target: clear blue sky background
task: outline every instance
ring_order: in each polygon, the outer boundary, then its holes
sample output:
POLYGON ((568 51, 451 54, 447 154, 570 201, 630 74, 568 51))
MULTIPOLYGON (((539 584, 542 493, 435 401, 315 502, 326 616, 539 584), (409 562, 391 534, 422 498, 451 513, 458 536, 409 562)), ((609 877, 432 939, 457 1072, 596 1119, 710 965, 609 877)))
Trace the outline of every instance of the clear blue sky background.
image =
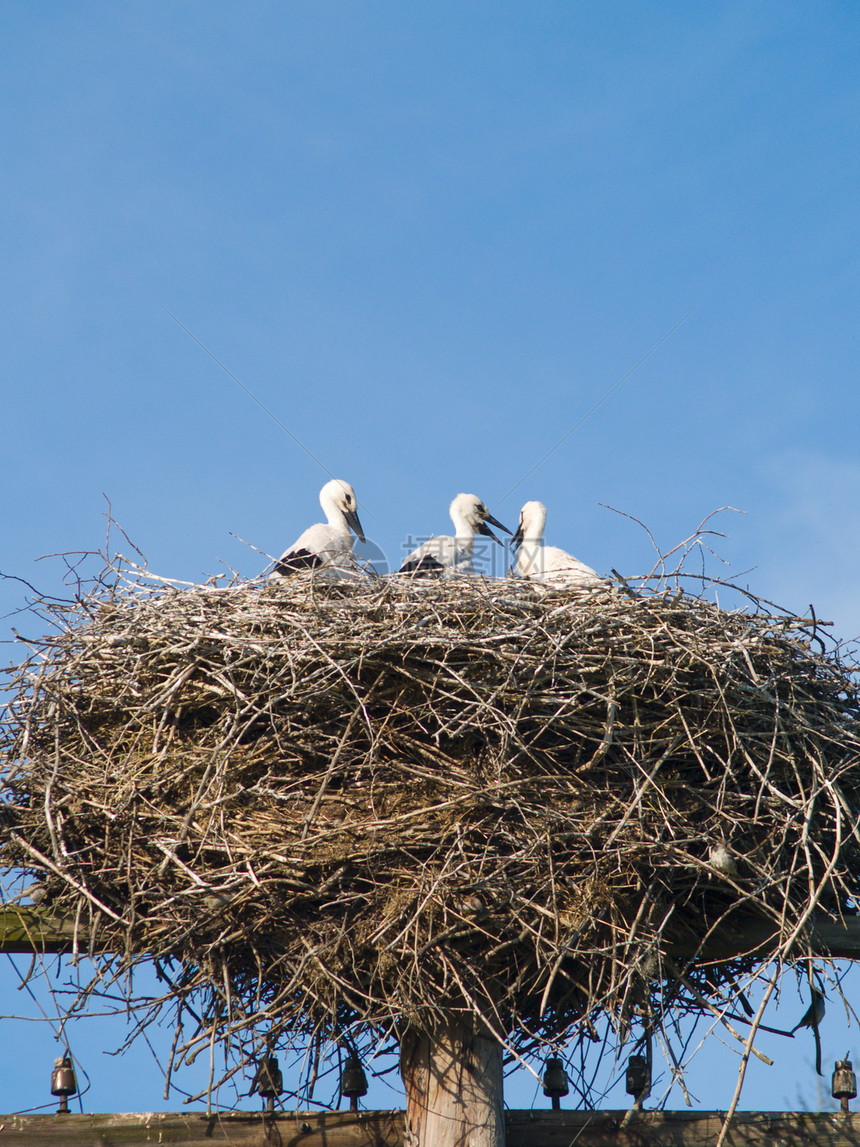
MULTIPOLYGON (((538 497, 549 506, 548 538, 604 572, 646 573, 654 557, 646 532, 605 504, 643 521, 667 550, 725 504, 745 513, 721 515, 720 573, 798 611, 812 603, 846 640, 859 635, 860 474, 857 367, 860 134, 860 9, 854 2, 448 2, 107 1, 5 0, 0 9, 0 200, 5 492, 0 570, 58 594, 63 563, 39 556, 102 545, 105 502, 158 574, 197 581, 230 567, 255 575, 263 560, 237 538, 275 555, 320 514, 316 496, 329 471, 355 484, 367 535, 396 563, 410 537, 448 531, 447 504, 459 490, 477 492, 512 529, 522 500, 538 497), (684 316, 689 316, 580 427, 515 490, 508 493, 684 316), (304 451, 166 313, 170 311, 299 439, 304 451)), ((55 1044, 45 1026, 6 1022, 0 1049, 6 1110, 43 1102, 55 1044)), ((111 1040, 95 1022, 75 1045, 102 1083, 87 1099, 88 1109, 159 1108, 159 1080, 138 1062, 101 1059, 111 1040)), ((747 1107, 790 1106, 808 1082, 810 1049, 796 1040, 746 1093, 747 1107)), ((702 1073, 696 1097, 706 1106, 729 1103, 737 1059, 728 1053, 702 1073)), ((20 582, 0 582, 3 638, 33 622, 9 616, 25 602, 20 582)), ((828 1064, 852 1043, 834 1004, 824 1045, 828 1064)), ((27 1007, 4 977, 3 1013, 27 1007)), ((787 1023, 805 1006, 792 991, 778 1014, 787 1023)), ((0 647, 4 663, 22 658, 15 644, 0 647)))

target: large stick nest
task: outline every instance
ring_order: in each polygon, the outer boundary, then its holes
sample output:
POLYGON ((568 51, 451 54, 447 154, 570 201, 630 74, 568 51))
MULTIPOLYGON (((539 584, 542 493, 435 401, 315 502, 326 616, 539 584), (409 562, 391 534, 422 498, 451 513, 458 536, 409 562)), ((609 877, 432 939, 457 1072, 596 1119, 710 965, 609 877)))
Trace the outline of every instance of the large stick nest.
POLYGON ((76 914, 84 948, 120 953, 123 968, 154 957, 177 999, 197 1001, 197 1040, 266 1024, 270 1035, 431 1025, 443 1010, 474 1008, 515 1048, 583 1029, 606 1017, 618 1030, 670 1008, 696 1012, 752 964, 752 955, 709 962, 708 942, 752 917, 772 922, 777 934, 770 955, 800 954, 814 912, 838 918, 855 893, 860 854, 855 827, 860 804, 860 722, 853 669, 821 644, 813 622, 764 612, 729 612, 674 590, 634 597, 614 590, 581 595, 477 578, 418 585, 400 577, 333 584, 304 577, 224 588, 102 583, 16 673, 17 694, 2 731, 7 811, 0 832, 4 866, 43 878, 54 910, 76 914))

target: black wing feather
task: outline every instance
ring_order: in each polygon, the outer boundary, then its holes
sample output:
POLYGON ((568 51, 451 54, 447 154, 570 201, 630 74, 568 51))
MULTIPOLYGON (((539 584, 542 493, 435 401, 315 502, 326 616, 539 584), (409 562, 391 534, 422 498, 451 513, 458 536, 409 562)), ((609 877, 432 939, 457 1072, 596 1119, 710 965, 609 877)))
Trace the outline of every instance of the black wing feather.
POLYGON ((280 575, 287 575, 321 567, 325 564, 322 558, 317 554, 305 549, 301 549, 284 554, 277 562, 273 572, 280 575))
POLYGON ((419 558, 408 560, 402 565, 399 572, 411 574, 414 576, 437 576, 444 572, 445 566, 439 562, 430 553, 426 553, 419 558))

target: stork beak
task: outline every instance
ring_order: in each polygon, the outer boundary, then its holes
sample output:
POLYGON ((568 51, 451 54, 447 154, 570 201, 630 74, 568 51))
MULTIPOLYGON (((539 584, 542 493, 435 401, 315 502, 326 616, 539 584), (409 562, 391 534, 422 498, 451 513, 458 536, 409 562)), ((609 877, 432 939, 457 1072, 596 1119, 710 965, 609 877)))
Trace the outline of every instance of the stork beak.
POLYGON ((358 517, 356 511, 346 510, 345 517, 348 525, 357 536, 360 542, 365 543, 366 539, 364 534, 358 517))
POLYGON ((477 532, 483 535, 490 537, 501 545, 502 543, 490 529, 487 523, 490 523, 505 532, 510 534, 510 530, 488 513, 477 527, 477 532))
POLYGON ((500 522, 491 515, 487 514, 485 521, 496 527, 509 534, 512 532, 500 522))
POLYGON ((520 523, 516 532, 512 535, 511 546, 514 550, 518 549, 521 545, 523 541, 523 532, 522 523, 520 523))
POLYGON ((476 528, 476 532, 484 536, 488 536, 499 544, 502 544, 500 540, 490 529, 485 522, 481 522, 476 528))

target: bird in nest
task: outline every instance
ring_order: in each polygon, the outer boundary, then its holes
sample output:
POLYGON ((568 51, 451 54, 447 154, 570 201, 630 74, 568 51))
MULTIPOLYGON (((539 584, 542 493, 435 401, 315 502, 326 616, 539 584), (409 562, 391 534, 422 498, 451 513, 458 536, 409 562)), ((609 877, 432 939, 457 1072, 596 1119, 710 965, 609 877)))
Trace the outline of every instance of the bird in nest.
POLYGON ((320 491, 319 500, 327 519, 326 523, 316 523, 304 531, 293 544, 286 549, 275 564, 270 577, 282 577, 309 570, 325 569, 350 576, 356 572, 355 560, 352 553, 354 543, 353 532, 363 544, 365 537, 357 513, 357 500, 352 486, 344 480, 334 479, 325 484, 320 491))
POLYGON ((734 857, 723 840, 717 840, 711 846, 708 857, 708 864, 717 871, 727 876, 738 876, 738 870, 734 857))
POLYGON ((500 541, 490 529, 489 524, 510 534, 507 527, 493 517, 481 499, 472 494, 461 493, 454 498, 450 505, 449 512, 455 528, 455 536, 443 535, 431 538, 409 554, 400 568, 400 573, 418 577, 441 577, 445 578, 474 574, 473 559, 475 534, 488 536, 501 545, 500 541))
POLYGON ((529 501, 521 509, 518 528, 513 536, 512 545, 517 550, 516 569, 519 576, 554 587, 587 590, 605 587, 608 583, 591 568, 572 555, 557 547, 543 545, 543 538, 547 514, 546 506, 538 501, 529 501))

